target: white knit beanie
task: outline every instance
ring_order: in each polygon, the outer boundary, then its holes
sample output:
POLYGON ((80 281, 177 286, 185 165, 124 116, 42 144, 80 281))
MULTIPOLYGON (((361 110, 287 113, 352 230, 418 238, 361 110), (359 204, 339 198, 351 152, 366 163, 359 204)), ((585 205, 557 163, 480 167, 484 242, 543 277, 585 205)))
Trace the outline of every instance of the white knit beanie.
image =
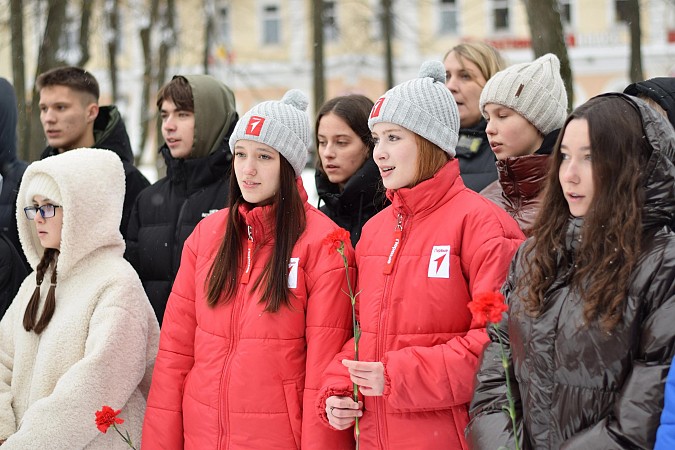
POLYGON ((560 74, 560 62, 556 55, 548 53, 532 62, 513 65, 497 73, 490 78, 482 90, 479 105, 482 115, 487 118, 484 109, 486 104, 493 103, 505 106, 512 109, 524 117, 531 123, 544 135, 562 127, 567 115, 567 97, 565 87, 560 74))
POLYGON ((307 161, 309 149, 311 145, 311 129, 306 111, 308 104, 308 99, 300 90, 292 89, 285 94, 280 101, 266 101, 255 106, 244 115, 237 123, 229 141, 230 148, 233 153, 237 141, 243 139, 255 141, 268 145, 280 153, 291 165, 295 172, 296 176, 300 176, 307 161))
POLYGON ((38 195, 50 200, 58 206, 62 206, 62 197, 58 186, 52 177, 44 173, 36 173, 30 180, 25 192, 24 202, 25 200, 25 206, 33 205, 35 196, 38 195))
POLYGON ((451 156, 455 157, 455 149, 458 139, 459 123, 459 112, 455 101, 452 95, 445 85, 445 69, 443 63, 439 61, 425 61, 420 68, 418 78, 404 82, 387 91, 375 104, 371 111, 368 124, 371 131, 376 123, 384 122, 396 124, 409 130, 435 144, 451 156))

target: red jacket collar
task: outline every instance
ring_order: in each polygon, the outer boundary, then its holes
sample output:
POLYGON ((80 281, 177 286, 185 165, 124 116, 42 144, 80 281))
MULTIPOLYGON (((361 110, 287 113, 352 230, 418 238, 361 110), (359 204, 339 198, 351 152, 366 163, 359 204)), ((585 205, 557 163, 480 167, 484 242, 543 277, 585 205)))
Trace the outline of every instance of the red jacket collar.
POLYGON ((403 188, 395 190, 387 190, 387 197, 392 201, 393 209, 396 214, 400 213, 407 215, 425 213, 431 212, 448 201, 460 191, 466 188, 460 176, 459 167, 459 163, 457 159, 453 159, 440 168, 433 177, 420 183, 412 188, 403 188))
MULTIPOLYGON (((238 208, 239 215, 243 220, 245 225, 253 227, 252 228, 254 242, 264 243, 275 236, 276 218, 275 214, 276 208, 275 204, 266 205, 262 206, 252 205, 243 201, 238 208)), ((296 185, 305 209, 309 206, 307 202, 308 196, 304 188, 301 177, 296 177, 296 185)))

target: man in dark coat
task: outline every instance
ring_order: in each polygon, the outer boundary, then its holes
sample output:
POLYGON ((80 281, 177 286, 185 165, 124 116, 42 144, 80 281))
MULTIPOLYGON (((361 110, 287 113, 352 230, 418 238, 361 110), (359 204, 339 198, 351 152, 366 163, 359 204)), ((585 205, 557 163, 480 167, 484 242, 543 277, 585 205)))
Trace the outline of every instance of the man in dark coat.
POLYGON ((158 92, 157 105, 162 121, 161 131, 165 142, 159 149, 167 165, 167 175, 140 193, 133 209, 127 232, 127 249, 125 256, 137 270, 147 294, 161 324, 169 294, 179 267, 184 242, 201 219, 227 205, 231 158, 228 146, 228 139, 238 119, 233 92, 226 86, 209 75, 177 75, 158 92))
POLYGON ((126 190, 120 231, 125 235, 130 214, 135 200, 140 191, 149 185, 148 181, 134 165, 134 157, 124 123, 118 109, 113 105, 100 107, 98 103, 99 97, 99 84, 92 74, 78 67, 61 67, 45 72, 38 77, 36 83, 40 98, 40 117, 48 144, 42 154, 41 159, 73 149, 84 147, 100 148, 112 151, 120 157, 125 171, 126 190))
POLYGON ((28 273, 29 267, 22 250, 19 240, 16 219, 16 202, 19 185, 27 164, 17 158, 17 102, 13 86, 5 79, 0 77, 0 320, 15 296, 23 280, 28 273))
MULTIPOLYGON (((16 202, 20 181, 27 166, 27 163, 17 158, 17 123, 18 117, 16 96, 12 85, 5 78, 0 78, 0 178, 2 187, 0 191, 0 234, 7 236, 12 245, 16 248, 19 254, 23 255, 19 241, 16 220, 16 202)), ((26 268, 28 268, 27 262, 24 262, 26 268)))

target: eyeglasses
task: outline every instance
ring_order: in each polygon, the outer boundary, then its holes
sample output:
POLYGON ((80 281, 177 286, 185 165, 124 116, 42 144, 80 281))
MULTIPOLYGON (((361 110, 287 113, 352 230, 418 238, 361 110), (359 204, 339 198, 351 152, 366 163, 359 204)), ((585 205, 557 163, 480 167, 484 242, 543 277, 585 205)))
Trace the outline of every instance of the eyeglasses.
POLYGON ((41 206, 29 206, 24 208, 25 216, 30 220, 34 220, 36 216, 38 211, 39 211, 42 218, 50 218, 54 217, 56 212, 56 208, 63 208, 60 206, 50 204, 46 204, 41 206))

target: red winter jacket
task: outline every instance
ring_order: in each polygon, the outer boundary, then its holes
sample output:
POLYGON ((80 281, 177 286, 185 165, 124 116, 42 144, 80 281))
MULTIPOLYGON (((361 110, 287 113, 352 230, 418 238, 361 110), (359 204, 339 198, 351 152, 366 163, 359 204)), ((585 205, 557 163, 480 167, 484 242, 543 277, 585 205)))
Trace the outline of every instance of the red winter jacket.
MULTIPOLYGON (((322 372, 352 334, 350 298, 342 291, 347 289, 344 265, 338 254, 328 255, 322 245, 323 238, 338 227, 331 220, 306 202, 307 197, 300 181, 298 186, 305 203, 306 229, 294 247, 289 267, 289 285, 293 294, 292 308, 283 307, 276 313, 263 312, 264 304, 259 303, 260 295, 250 290, 273 250, 274 218, 271 206, 250 209, 240 208, 241 217, 252 229, 255 244, 249 284, 241 284, 232 303, 211 308, 206 304, 205 279, 225 233, 229 208, 219 211, 202 220, 185 243, 181 263, 166 309, 143 429, 142 450, 199 449, 347 449, 354 448, 351 432, 338 432, 322 426, 313 410, 322 372), (303 408, 311 413, 303 415, 303 408)), ((350 242, 345 244, 349 265, 354 268, 354 257, 350 242)), ((241 235, 245 249, 247 236, 241 235)))
MULTIPOLYGON (((517 224, 509 215, 488 200, 465 187, 460 177, 457 160, 451 160, 432 178, 412 188, 387 192, 393 204, 371 219, 365 226, 357 248, 359 307, 362 335, 360 343, 360 360, 381 361, 385 368, 385 385, 383 397, 365 397, 365 410, 361 422, 361 449, 466 449, 464 430, 468 422, 468 408, 473 392, 474 376, 483 350, 488 341, 483 322, 475 321, 466 305, 474 294, 498 290, 505 280, 511 258, 524 237, 517 224), (400 221, 402 231, 396 244, 395 231, 400 221), (391 275, 384 275, 389 260, 391 260, 391 275)), ((351 386, 346 369, 338 362, 343 358, 353 358, 353 344, 351 340, 326 371, 317 403, 318 413, 325 424, 325 399, 332 395, 351 395, 351 386)))

